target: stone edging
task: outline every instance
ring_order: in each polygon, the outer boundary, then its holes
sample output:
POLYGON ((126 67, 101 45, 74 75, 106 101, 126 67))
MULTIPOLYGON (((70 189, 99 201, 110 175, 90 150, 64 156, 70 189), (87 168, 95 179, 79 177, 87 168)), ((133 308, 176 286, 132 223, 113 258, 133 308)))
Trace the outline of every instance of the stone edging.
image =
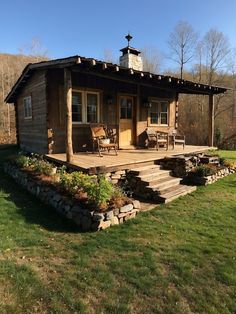
POLYGON ((22 171, 14 165, 5 162, 4 167, 4 171, 8 174, 19 184, 32 194, 34 195, 44 203, 53 207, 59 213, 65 217, 72 220, 80 227, 82 231, 95 231, 105 229, 111 226, 120 224, 132 218, 135 218, 140 209, 141 209, 139 201, 135 200, 131 203, 119 208, 102 213, 90 210, 85 207, 83 203, 72 199, 67 196, 62 195, 51 186, 37 180, 32 179, 27 173, 22 171))
POLYGON ((187 176, 184 180, 184 182, 191 183, 195 185, 203 185, 205 186, 211 184, 224 177, 236 172, 236 169, 232 168, 221 168, 216 174, 204 177, 199 177, 195 175, 187 176))

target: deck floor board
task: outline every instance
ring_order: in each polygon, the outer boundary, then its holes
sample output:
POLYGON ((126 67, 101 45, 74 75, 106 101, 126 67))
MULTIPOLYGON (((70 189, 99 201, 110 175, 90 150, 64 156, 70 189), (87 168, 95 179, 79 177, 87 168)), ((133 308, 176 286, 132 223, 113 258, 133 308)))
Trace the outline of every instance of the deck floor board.
POLYGON ((117 157, 111 150, 110 154, 104 152, 103 157, 99 157, 98 153, 84 152, 74 153, 73 160, 69 165, 66 161, 66 153, 54 154, 49 154, 45 156, 51 160, 59 163, 64 164, 69 167, 73 168, 90 173, 104 172, 108 172, 117 170, 126 169, 142 163, 144 164, 147 162, 157 161, 165 157, 169 157, 182 154, 187 154, 201 152, 205 151, 211 148, 207 146, 198 146, 186 145, 184 151, 182 146, 176 146, 174 150, 173 149, 156 151, 155 149, 143 149, 123 150, 119 150, 117 157))

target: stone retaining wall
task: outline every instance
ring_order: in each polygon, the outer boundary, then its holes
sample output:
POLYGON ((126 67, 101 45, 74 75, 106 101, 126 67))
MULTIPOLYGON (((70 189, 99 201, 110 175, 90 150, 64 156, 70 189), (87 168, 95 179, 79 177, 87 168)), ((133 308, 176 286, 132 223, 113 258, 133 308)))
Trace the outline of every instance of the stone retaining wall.
POLYGON ((95 231, 105 229, 111 226, 120 224, 132 218, 135 218, 140 209, 140 205, 139 201, 134 200, 130 203, 120 208, 116 208, 103 213, 96 212, 96 209, 90 210, 81 202, 74 200, 68 196, 60 194, 52 185, 46 184, 42 181, 33 179, 30 175, 22 171, 12 164, 4 164, 4 171, 10 175, 15 181, 43 202, 53 207, 59 213, 65 217, 74 221, 79 226, 82 231, 95 231))
POLYGON ((202 185, 207 186, 205 185, 211 184, 224 177, 236 172, 236 169, 232 168, 221 168, 216 174, 204 177, 200 177, 193 174, 192 175, 190 174, 184 178, 183 182, 186 183, 190 183, 194 185, 202 185))

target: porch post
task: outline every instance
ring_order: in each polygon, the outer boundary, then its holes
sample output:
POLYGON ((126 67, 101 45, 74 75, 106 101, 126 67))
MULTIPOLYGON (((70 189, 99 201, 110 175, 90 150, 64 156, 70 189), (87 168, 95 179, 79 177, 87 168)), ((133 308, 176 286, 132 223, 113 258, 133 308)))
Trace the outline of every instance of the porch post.
POLYGON ((213 146, 214 144, 214 96, 215 95, 211 94, 209 96, 209 113, 208 130, 208 144, 209 146, 213 146))
POLYGON ((72 85, 71 72, 70 68, 64 68, 64 84, 65 92, 66 112, 66 160, 67 162, 71 162, 73 158, 73 154, 72 135, 72 85))
POLYGON ((176 93, 175 102, 175 129, 178 129, 178 116, 179 102, 179 93, 176 93))

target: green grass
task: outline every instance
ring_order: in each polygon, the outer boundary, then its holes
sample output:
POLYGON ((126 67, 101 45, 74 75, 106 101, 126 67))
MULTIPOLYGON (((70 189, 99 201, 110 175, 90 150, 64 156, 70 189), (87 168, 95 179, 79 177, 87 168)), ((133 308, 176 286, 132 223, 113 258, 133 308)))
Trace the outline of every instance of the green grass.
MULTIPOLYGON (((18 186, 0 170, 0 313, 151 313, 236 313, 236 301, 235 297, 236 283, 236 174, 227 177, 210 186, 198 188, 197 192, 166 205, 162 205, 149 212, 142 213, 134 220, 98 233, 78 233, 74 225, 65 221, 52 210, 38 201, 18 186)), ((0 160, 14 152, 14 147, 5 147, 0 150, 0 160)), ((222 151, 221 155, 236 160, 236 152, 222 151)))

